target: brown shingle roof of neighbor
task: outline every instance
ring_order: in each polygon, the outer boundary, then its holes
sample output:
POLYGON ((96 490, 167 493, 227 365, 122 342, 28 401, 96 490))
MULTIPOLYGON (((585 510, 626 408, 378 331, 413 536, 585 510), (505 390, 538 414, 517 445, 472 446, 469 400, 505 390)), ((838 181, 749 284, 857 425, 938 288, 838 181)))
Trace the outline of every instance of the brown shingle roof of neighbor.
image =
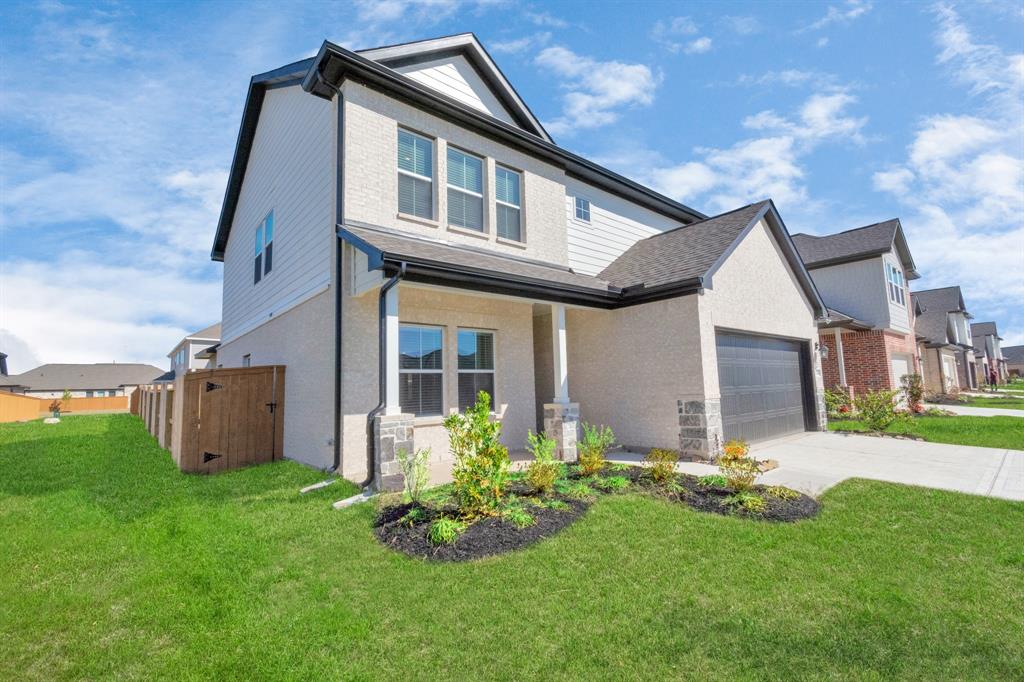
POLYGON ((210 340, 219 340, 221 337, 221 323, 217 322, 201 330, 195 332, 188 335, 187 338, 210 340))
POLYGON ((123 363, 68 364, 50 363, 42 365, 21 374, 7 377, 7 385, 21 385, 32 391, 86 390, 91 389, 111 389, 127 385, 131 386, 149 383, 166 371, 147 364, 123 363))
POLYGON ((908 279, 914 279, 918 276, 898 218, 829 235, 820 236, 801 233, 792 235, 792 239, 808 269, 858 260, 886 253, 895 246, 900 257, 908 279))
POLYGON ((763 201, 687 225, 672 229, 636 242, 598 275, 621 288, 637 286, 648 288, 705 276, 769 202, 763 201))
POLYGON ((947 332, 947 313, 952 312, 965 312, 962 297, 959 286, 941 288, 910 293, 912 302, 920 306, 921 311, 917 316, 915 324, 915 331, 929 342, 936 344, 944 344, 949 343, 947 332))
POLYGON ((1004 347, 1001 349, 1004 359, 1009 363, 1024 363, 1024 345, 1017 346, 1012 346, 1004 347))
POLYGON ((998 336, 996 323, 991 321, 987 322, 973 323, 970 325, 972 337, 977 336, 981 337, 989 335, 998 336))

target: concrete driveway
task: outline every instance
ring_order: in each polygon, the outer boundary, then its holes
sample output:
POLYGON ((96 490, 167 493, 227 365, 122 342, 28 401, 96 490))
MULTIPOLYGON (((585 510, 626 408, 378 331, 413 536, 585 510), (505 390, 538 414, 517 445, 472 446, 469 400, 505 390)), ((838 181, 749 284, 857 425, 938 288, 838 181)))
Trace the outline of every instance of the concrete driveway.
MULTIPOLYGON (((783 485, 816 496, 847 478, 861 478, 921 486, 1014 500, 1024 500, 1024 451, 951 445, 898 439, 834 433, 808 432, 751 446, 751 454, 759 460, 773 459, 779 462, 779 467, 760 476, 758 483, 783 485)), ((676 467, 682 472, 698 475, 717 473, 717 468, 707 464, 681 463, 676 467)), ((640 456, 630 453, 609 456, 614 460, 636 462, 640 456)))

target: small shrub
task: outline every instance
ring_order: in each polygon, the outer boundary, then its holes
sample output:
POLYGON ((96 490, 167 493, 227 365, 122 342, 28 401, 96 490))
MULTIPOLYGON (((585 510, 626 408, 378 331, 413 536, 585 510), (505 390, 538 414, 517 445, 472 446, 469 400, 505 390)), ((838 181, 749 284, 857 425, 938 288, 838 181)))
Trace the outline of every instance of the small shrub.
POLYGON ((502 514, 503 518, 519 528, 525 528, 536 524, 536 518, 522 508, 517 506, 508 509, 502 514))
POLYGON ((620 473, 625 472, 629 470, 630 466, 624 463, 618 462, 608 464, 606 468, 611 472, 620 473))
POLYGON ((453 475, 453 489, 461 513, 468 518, 496 515, 503 496, 510 462, 507 449, 500 443, 501 423, 490 421, 490 396, 484 391, 479 391, 476 403, 463 414, 451 414, 443 421, 449 436, 450 448, 454 458, 453 475))
POLYGON ((614 435, 610 427, 589 425, 585 421, 582 425, 583 436, 577 444, 580 470, 583 476, 590 476, 599 473, 605 465, 605 452, 614 445, 614 435))
POLYGON ((765 500, 757 494, 753 493, 748 490, 739 492, 727 498, 723 501, 726 505, 743 510, 749 513, 760 514, 764 512, 766 507, 765 500))
POLYGON ((398 523, 410 528, 426 519, 427 515, 426 511, 423 507, 415 506, 408 510, 408 512, 399 519, 398 523))
POLYGON ((938 417, 955 416, 955 413, 951 411, 936 407, 932 407, 926 409, 923 414, 934 417, 938 417))
POLYGON ((559 511, 567 511, 571 509, 571 506, 563 500, 557 499, 549 499, 541 502, 540 505, 546 508, 559 511))
POLYGON ((702 476, 698 479, 698 484, 703 487, 712 487, 723 488, 728 485, 728 479, 723 474, 712 474, 708 475, 702 476))
POLYGON ((440 517, 433 522, 428 531, 428 541, 433 545, 453 544, 461 533, 465 530, 466 526, 463 522, 457 520, 449 517, 440 517))
POLYGON ((875 431, 883 431, 898 419, 894 401, 897 391, 871 391, 856 398, 855 404, 859 417, 868 429, 875 431))
POLYGON ((565 481, 556 483, 556 490, 563 495, 576 499, 586 499, 594 497, 595 491, 586 483, 582 481, 565 481))
POLYGON ((554 454, 556 446, 556 441, 542 434, 534 434, 530 430, 527 440, 527 447, 534 457, 534 461, 530 463, 526 476, 528 482, 537 493, 544 494, 551 490, 561 471, 561 463, 554 460, 554 454))
POLYGON ((645 456, 645 461, 651 464, 650 470, 653 480, 658 483, 664 483, 674 478, 675 472, 675 465, 679 459, 679 451, 659 448, 654 448, 645 456))
POLYGON ((429 482, 429 465, 430 448, 417 449, 411 456, 405 448, 400 448, 395 455, 403 474, 405 493, 413 503, 419 504, 423 493, 429 482))
POLYGON ((623 476, 611 476, 607 477, 600 477, 595 480, 594 485, 608 492, 618 491, 627 488, 630 484, 629 479, 623 476))
POLYGON ((766 494, 772 497, 783 500, 792 500, 798 498, 800 494, 798 492, 784 486, 777 485, 775 486, 771 486, 765 489, 766 494))
POLYGON ((748 456, 749 447, 744 441, 736 440, 730 440, 723 447, 723 451, 718 460, 720 474, 725 477, 727 486, 736 492, 747 491, 752 487, 759 472, 757 463, 754 459, 748 456))
POLYGON ((849 417, 853 407, 849 394, 838 386, 825 390, 824 397, 828 419, 837 419, 849 417))
POLYGON ((922 378, 918 373, 903 375, 900 379, 901 388, 900 389, 907 406, 911 411, 920 412, 924 395, 924 386, 922 378))

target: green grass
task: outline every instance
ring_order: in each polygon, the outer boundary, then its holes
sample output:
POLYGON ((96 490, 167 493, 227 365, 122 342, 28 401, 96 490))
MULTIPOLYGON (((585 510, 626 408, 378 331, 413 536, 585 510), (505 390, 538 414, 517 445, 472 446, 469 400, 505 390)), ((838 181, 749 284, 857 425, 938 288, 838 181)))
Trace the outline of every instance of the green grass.
POLYGON ((866 679, 1022 679, 1024 664, 1024 504, 864 481, 849 481, 826 493, 820 517, 791 525, 774 525, 708 514, 632 494, 604 496, 572 528, 523 552, 467 564, 432 564, 387 551, 371 536, 372 505, 335 512, 328 504, 353 489, 337 484, 303 497, 296 490, 323 477, 290 461, 209 477, 180 475, 132 416, 69 417, 56 427, 33 423, 0 426, 0 679, 145 678, 178 679, 866 679))
POLYGON ((1005 397, 1001 398, 995 397, 969 397, 964 404, 969 406, 978 407, 1014 409, 1024 410, 1024 394, 1019 397, 1005 397))
MULTIPOLYGON (((986 417, 982 416, 959 416, 927 416, 916 417, 907 422, 902 421, 895 423, 888 428, 887 432, 917 435, 928 441, 951 444, 1024 450, 1024 418, 1009 416, 986 417)), ((862 422, 855 420, 829 421, 829 429, 833 431, 867 431, 862 422)))

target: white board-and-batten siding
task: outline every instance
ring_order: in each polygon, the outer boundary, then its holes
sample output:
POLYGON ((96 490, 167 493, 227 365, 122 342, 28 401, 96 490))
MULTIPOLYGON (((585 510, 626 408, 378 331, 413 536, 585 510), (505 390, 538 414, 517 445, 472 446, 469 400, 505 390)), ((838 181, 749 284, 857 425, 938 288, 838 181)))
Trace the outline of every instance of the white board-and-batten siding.
POLYGON ((334 168, 335 136, 334 103, 306 94, 298 85, 267 90, 224 256, 224 279, 222 309, 222 343, 227 343, 329 286, 333 237, 335 178, 334 168), (272 209, 274 213, 273 270, 254 285, 255 231, 272 209))

